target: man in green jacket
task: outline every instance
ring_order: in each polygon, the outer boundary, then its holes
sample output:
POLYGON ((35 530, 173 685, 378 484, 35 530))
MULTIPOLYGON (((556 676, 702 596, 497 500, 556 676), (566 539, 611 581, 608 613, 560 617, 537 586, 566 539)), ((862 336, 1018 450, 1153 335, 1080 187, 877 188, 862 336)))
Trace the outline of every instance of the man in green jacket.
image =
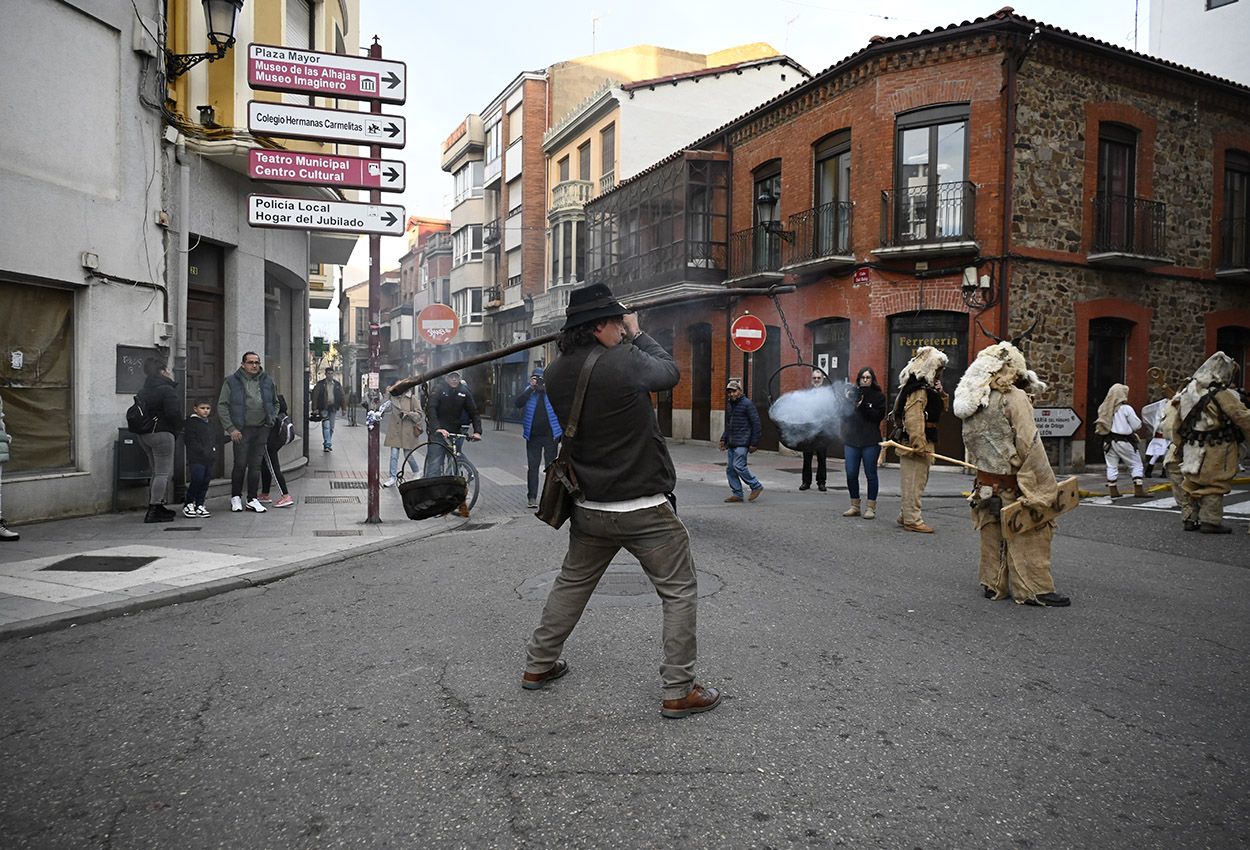
POLYGON ((260 357, 256 352, 249 351, 243 354, 240 369, 225 378, 218 399, 218 417, 223 429, 233 443, 233 465, 231 479, 231 511, 236 512, 247 510, 259 513, 267 511, 257 497, 260 483, 261 465, 264 459, 269 432, 277 416, 276 388, 271 378, 263 372, 260 357), (242 500, 245 473, 247 482, 247 501, 242 500))

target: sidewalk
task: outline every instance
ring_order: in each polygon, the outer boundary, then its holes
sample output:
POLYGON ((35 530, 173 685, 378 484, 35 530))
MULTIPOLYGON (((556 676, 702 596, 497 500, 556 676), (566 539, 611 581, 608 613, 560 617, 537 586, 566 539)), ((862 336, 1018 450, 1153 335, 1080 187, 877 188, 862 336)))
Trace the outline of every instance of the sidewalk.
MULTIPOLYGON (((395 488, 379 490, 379 524, 366 524, 367 506, 366 428, 339 422, 333 453, 322 453, 316 425, 310 429, 313 445, 307 466, 287 481, 297 504, 261 514, 230 512, 228 495, 208 499, 211 518, 191 520, 180 515, 171 523, 144 524, 142 510, 19 526, 20 542, 0 544, 0 639, 31 634, 273 582, 301 571, 464 527, 477 527, 531 514, 525 499, 525 448, 519 425, 509 424, 498 432, 486 421, 483 441, 466 447, 482 478, 481 493, 469 519, 451 516, 415 522, 407 519, 395 488)), ((799 492, 801 456, 762 451, 751 456, 751 468, 764 484, 767 497, 751 505, 752 510, 781 505, 791 509, 842 510, 846 497, 842 461, 829 460, 828 493, 799 492)), ((727 489, 724 454, 714 444, 668 442, 677 472, 680 509, 741 510, 741 506, 721 504, 727 489)), ((971 477, 956 468, 938 466, 931 475, 926 498, 958 499, 971 487, 971 477)), ((898 501, 899 470, 889 466, 880 469, 880 497, 887 502, 898 501)), ((1106 493, 1101 470, 1080 476, 1081 488, 1093 496, 1106 493)), ((386 480, 390 449, 381 448, 380 477, 386 480)), ((1157 478, 1147 486, 1162 487, 1157 478)))

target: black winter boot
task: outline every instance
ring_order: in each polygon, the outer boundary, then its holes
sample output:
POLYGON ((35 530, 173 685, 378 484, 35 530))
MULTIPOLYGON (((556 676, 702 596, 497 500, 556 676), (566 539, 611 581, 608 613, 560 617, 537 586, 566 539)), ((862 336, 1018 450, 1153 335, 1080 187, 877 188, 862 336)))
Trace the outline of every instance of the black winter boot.
POLYGON ((144 519, 144 523, 156 523, 172 521, 174 516, 173 512, 169 511, 158 504, 153 504, 148 506, 147 512, 144 519))

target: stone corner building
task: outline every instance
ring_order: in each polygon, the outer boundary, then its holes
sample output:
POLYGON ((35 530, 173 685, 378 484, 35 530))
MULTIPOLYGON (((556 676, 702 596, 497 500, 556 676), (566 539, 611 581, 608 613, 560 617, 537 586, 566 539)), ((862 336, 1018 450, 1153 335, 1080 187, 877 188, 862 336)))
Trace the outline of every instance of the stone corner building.
MULTIPOLYGON (((749 366, 729 343, 728 325, 746 309, 768 325, 768 342, 752 359, 749 392, 763 411, 779 393, 802 384, 804 370, 781 368, 798 360, 823 366, 836 380, 871 365, 893 394, 899 370, 918 345, 936 345, 950 356, 945 383, 952 388, 989 333, 1010 337, 1038 323, 1027 350, 1031 363, 1051 386, 1037 406, 1074 408, 1087 424, 1111 383, 1127 383, 1136 407, 1162 396, 1146 375, 1156 365, 1174 388, 1217 348, 1245 365, 1250 347, 1250 261, 1246 218, 1250 203, 1250 88, 1002 11, 968 23, 872 42, 868 46, 648 168, 587 204, 589 281, 609 283, 622 298, 638 300, 651 293, 793 282, 799 291, 779 297, 781 311, 766 297, 698 302, 643 315, 645 329, 670 348, 687 377, 657 411, 668 435, 707 440, 720 431, 720 386, 749 366)), ((958 422, 949 414, 938 451, 961 455, 958 422)), ((1078 464, 1084 453, 1084 427, 1072 445, 1078 464)), ((767 424, 764 444, 776 446, 776 431, 767 424)))

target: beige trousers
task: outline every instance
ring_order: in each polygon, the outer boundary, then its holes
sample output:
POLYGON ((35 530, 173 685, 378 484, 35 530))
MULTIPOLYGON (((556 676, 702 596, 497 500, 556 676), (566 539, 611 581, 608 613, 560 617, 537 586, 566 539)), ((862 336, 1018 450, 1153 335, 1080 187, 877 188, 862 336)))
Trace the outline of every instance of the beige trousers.
MULTIPOLYGON (((931 461, 916 458, 912 455, 900 452, 899 464, 901 484, 901 517, 904 524, 911 525, 920 524, 923 520, 921 509, 921 497, 929 479, 931 461)), ((926 443, 926 450, 932 452, 934 448, 933 443, 926 443)))
MULTIPOLYGON (((1051 548, 1055 525, 1051 522, 1031 531, 1016 535, 1010 542, 1003 538, 999 516, 995 513, 974 508, 972 512, 973 524, 981 533, 979 576, 980 584, 994 592, 994 599, 1011 598, 1019 604, 1029 601, 1042 594, 1053 592, 1055 588, 1051 568, 1051 548)), ((1000 492, 1004 507, 1014 503, 1019 496, 1011 491, 1000 492)))
POLYGON ((1165 463, 1164 470, 1171 484, 1173 496, 1180 510, 1183 521, 1192 522, 1198 522, 1196 503, 1183 487, 1183 475, 1180 470, 1180 461, 1174 460, 1165 463))

